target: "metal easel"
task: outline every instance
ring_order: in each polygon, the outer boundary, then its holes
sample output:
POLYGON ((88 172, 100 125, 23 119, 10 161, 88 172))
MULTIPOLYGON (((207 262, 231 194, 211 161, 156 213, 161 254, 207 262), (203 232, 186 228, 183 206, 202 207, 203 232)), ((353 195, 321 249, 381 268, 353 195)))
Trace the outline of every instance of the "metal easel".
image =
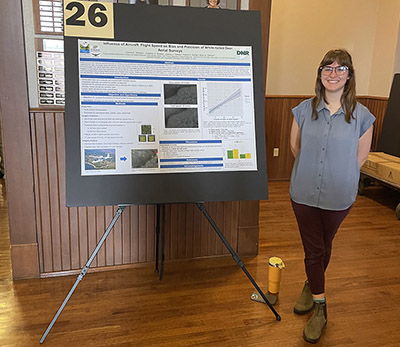
POLYGON ((155 248, 156 246, 155 261, 155 271, 156 273, 160 272, 159 279, 162 280, 164 272, 165 252, 165 204, 156 204, 156 243, 155 248), (160 246, 159 244, 160 240, 160 233, 161 235, 161 267, 159 271, 159 260, 160 246))
POLYGON ((113 227, 124 210, 128 205, 118 205, 118 208, 112 220, 90 257, 78 276, 76 281, 53 318, 40 340, 40 343, 43 343, 48 334, 59 316, 69 300, 79 283, 83 278, 86 274, 92 262, 111 231, 113 227))
MULTIPOLYGON (((79 283, 86 274, 91 264, 98 252, 110 233, 115 224, 125 209, 125 208, 130 205, 120 204, 111 222, 83 268, 77 278, 76 281, 69 292, 47 328, 40 340, 42 344, 74 292, 79 283)), ((280 316, 272 306, 261 289, 259 287, 245 267, 243 263, 221 232, 216 224, 207 211, 203 202, 200 202, 195 204, 206 218, 232 256, 234 260, 246 275, 256 290, 274 314, 277 321, 282 320, 280 316)), ((161 204, 157 205, 158 210, 157 213, 157 217, 159 217, 159 211, 161 209, 162 220, 165 221, 165 204, 161 204)), ((165 246, 165 232, 162 232, 162 242, 165 246)), ((161 270, 163 274, 164 258, 161 264, 162 268, 161 270)), ((164 227, 165 229, 165 222, 164 227)))

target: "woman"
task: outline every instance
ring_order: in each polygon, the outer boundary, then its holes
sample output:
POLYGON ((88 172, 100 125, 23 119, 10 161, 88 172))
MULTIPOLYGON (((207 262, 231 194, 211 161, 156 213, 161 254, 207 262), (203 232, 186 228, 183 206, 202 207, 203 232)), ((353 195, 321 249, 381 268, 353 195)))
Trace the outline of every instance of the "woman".
POLYGON ((367 108, 356 101, 354 69, 351 56, 345 49, 328 51, 319 65, 315 88, 316 96, 304 101, 292 110, 294 117, 291 130, 290 145, 295 161, 291 176, 290 193, 292 206, 297 220, 305 254, 305 267, 307 278, 302 292, 294 308, 294 312, 298 314, 309 313, 314 307, 314 313, 304 328, 303 336, 306 341, 314 343, 318 341, 327 322, 327 311, 325 293, 325 272, 330 259, 333 239, 340 225, 349 212, 356 198, 360 168, 368 157, 372 139, 374 117, 367 108))
POLYGON ((221 0, 207 0, 207 4, 206 8, 209 8, 220 9, 219 5, 220 1, 221 0))

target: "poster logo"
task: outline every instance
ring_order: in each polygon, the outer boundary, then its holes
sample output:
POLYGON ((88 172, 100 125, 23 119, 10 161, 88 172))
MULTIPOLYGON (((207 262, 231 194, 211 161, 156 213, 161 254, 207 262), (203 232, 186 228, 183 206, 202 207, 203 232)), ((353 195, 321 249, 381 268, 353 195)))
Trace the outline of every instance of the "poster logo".
POLYGON ((79 46, 80 46, 80 53, 89 53, 90 51, 90 47, 89 43, 85 42, 81 42, 79 46))

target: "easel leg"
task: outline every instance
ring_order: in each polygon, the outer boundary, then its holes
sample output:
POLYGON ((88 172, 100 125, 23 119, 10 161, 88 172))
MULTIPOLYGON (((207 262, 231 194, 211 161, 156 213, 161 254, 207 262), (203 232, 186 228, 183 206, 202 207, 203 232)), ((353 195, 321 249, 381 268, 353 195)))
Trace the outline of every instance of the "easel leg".
POLYGON ((83 268, 78 276, 76 281, 53 318, 53 319, 47 328, 45 332, 40 340, 40 343, 43 343, 48 334, 55 323, 57 319, 66 305, 79 283, 87 272, 91 264, 107 237, 111 231, 114 225, 124 210, 127 205, 119 205, 117 210, 113 219, 109 225, 95 249, 92 253, 89 259, 83 268))
POLYGON ((272 306, 264 294, 255 281, 249 273, 245 267, 243 263, 227 241, 207 211, 203 203, 196 203, 197 206, 201 211, 207 219, 219 237, 231 254, 233 258, 246 275, 253 285, 257 291, 264 300, 276 317, 277 322, 281 320, 280 316, 272 306))
POLYGON ((156 233, 155 252, 155 272, 158 273, 159 271, 158 264, 159 266, 159 245, 160 227, 160 208, 161 204, 157 204, 156 207, 156 233))
POLYGON ((162 217, 161 232, 161 263, 160 278, 158 279, 162 280, 163 278, 164 271, 165 253, 165 204, 161 204, 161 213, 162 217))

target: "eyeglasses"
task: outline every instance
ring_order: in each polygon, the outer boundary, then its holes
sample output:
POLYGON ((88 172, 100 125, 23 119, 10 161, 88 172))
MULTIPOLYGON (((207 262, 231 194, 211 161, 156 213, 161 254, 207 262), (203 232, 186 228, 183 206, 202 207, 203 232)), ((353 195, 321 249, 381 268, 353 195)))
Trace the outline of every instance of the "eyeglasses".
POLYGON ((334 70, 335 72, 335 74, 339 76, 344 75, 349 68, 346 66, 345 67, 344 65, 335 67, 329 66, 324 66, 319 68, 322 72, 322 74, 326 75, 330 75, 334 70))

